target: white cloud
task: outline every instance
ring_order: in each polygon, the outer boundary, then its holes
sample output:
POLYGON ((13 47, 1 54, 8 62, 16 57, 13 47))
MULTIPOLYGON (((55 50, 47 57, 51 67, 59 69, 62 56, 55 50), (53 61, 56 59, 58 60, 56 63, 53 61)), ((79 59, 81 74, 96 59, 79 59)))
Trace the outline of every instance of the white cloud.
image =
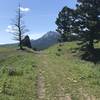
POLYGON ((28 8, 20 7, 21 12, 29 12, 30 10, 30 8, 28 8))
POLYGON ((40 38, 47 32, 40 32, 42 33, 35 32, 32 34, 33 33, 29 34, 28 34, 30 38, 30 39, 34 39, 35 40, 40 38))
MULTIPOLYGON (((32 33, 28 34, 30 38, 30 39, 34 39, 35 40, 41 37, 45 34, 47 33, 45 32, 39 32, 41 33, 37 32, 32 33)), ((7 33, 15 33, 19 30, 15 27, 16 26, 10 25, 6 27, 8 28, 5 30, 7 33)))
POLYGON ((9 25, 5 31, 9 33, 14 33, 18 30, 15 26, 9 25))

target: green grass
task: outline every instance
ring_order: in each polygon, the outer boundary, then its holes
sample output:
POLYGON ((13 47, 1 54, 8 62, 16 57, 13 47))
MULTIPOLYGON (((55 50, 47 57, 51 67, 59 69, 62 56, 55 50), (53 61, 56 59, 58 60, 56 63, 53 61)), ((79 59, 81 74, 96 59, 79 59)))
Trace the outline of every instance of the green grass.
POLYGON ((35 55, 33 53, 29 53, 20 51, 13 48, 8 48, 4 47, 6 48, 0 48, 0 100, 31 100, 36 99, 36 81, 37 69, 34 67, 31 66, 34 64, 35 64, 35 55), (16 72, 13 75, 9 75, 9 70, 13 70, 16 72))
POLYGON ((60 100, 56 98, 54 99, 54 97, 60 94, 62 90, 66 94, 70 94, 72 100, 85 100, 87 99, 82 99, 82 95, 92 95, 99 99, 95 100, 100 100, 100 64, 94 65, 93 63, 81 60, 80 59, 76 54, 78 54, 78 52, 76 53, 72 53, 73 49, 78 47, 77 46, 75 42, 71 42, 69 43, 64 43, 64 45, 63 46, 59 46, 59 44, 49 48, 48 49, 36 54, 29 52, 24 52, 14 49, 16 48, 1 47, 0 50, 0 100, 37 100, 37 86, 36 88, 37 80, 37 76, 39 75, 39 71, 41 71, 43 76, 45 79, 45 92, 46 96, 44 100, 60 100), (11 70, 16 72, 12 75, 10 75, 9 72, 11 70))
POLYGON ((61 47, 58 46, 60 45, 57 45, 48 49, 49 50, 45 50, 44 54, 41 54, 38 59, 41 59, 42 57, 42 60, 39 60, 40 66, 39 68, 43 71, 43 74, 45 78, 46 86, 46 98, 50 98, 50 100, 58 100, 53 98, 60 93, 58 92, 61 91, 63 87, 64 90, 63 90, 65 94, 70 94, 73 99, 74 100, 84 100, 82 99, 81 98, 82 93, 83 95, 87 94, 88 95, 93 95, 98 98, 100 99, 100 64, 94 65, 93 63, 80 60, 80 58, 74 53, 72 53, 73 49, 73 48, 77 48, 77 47, 76 43, 72 42, 73 43, 66 43, 61 47), (58 48, 61 48, 60 52, 59 50, 58 52, 58 48))

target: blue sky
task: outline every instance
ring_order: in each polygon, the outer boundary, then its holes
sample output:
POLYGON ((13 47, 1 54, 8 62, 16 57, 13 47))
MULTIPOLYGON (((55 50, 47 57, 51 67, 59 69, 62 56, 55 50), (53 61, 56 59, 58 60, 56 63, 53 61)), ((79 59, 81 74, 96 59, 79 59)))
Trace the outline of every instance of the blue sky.
POLYGON ((40 37, 44 34, 49 31, 55 31, 56 28, 55 21, 57 17, 58 13, 64 6, 68 6, 72 8, 75 8, 76 0, 18 0, 20 1, 16 0, 1 0, 0 3, 0 44, 11 43, 17 42, 13 40, 13 36, 12 34, 7 32, 8 28, 8 26, 10 26, 12 22, 11 20, 15 18, 16 12, 17 6, 18 8, 18 3, 21 2, 21 6, 25 12, 24 11, 25 15, 25 24, 30 31, 29 31, 28 35, 29 35, 31 39, 36 39, 40 37))

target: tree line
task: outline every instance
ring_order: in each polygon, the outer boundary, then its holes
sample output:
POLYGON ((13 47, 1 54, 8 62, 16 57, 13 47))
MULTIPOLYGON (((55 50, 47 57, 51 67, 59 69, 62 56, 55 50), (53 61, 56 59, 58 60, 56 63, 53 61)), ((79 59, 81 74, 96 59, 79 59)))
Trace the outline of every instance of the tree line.
POLYGON ((85 51, 85 53, 88 53, 89 58, 92 54, 94 57, 95 52, 95 48, 94 44, 98 42, 99 42, 100 38, 100 0, 77 0, 76 8, 74 9, 70 8, 66 6, 59 12, 57 20, 56 19, 57 31, 61 34, 61 38, 60 40, 64 42, 64 41, 68 41, 68 40, 71 36, 73 34, 79 38, 77 39, 81 42, 77 44, 81 45, 80 50, 85 51))

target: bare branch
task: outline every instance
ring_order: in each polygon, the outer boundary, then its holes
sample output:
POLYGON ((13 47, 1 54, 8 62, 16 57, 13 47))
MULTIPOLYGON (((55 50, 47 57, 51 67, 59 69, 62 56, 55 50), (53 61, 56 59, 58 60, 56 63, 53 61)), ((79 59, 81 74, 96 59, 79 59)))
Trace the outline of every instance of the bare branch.
POLYGON ((24 17, 23 13, 21 13, 20 7, 21 7, 19 3, 18 10, 17 8, 15 19, 12 20, 12 26, 13 30, 12 28, 13 32, 13 36, 14 35, 13 39, 17 41, 19 41, 20 50, 21 48, 22 50, 22 41, 24 37, 24 34, 28 32, 30 30, 26 29, 26 27, 23 20, 23 15, 24 17))

